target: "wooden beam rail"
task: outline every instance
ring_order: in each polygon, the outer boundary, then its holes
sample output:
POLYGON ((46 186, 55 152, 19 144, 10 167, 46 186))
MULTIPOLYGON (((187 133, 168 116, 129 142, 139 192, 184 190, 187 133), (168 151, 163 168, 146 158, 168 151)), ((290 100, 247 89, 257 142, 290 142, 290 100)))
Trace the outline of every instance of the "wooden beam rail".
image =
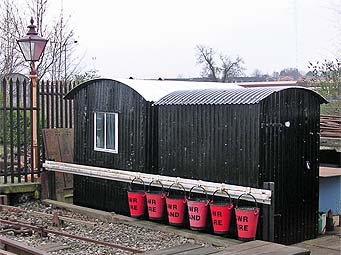
MULTIPOLYGON (((159 180, 165 188, 169 188, 169 186, 175 182, 179 183, 188 191, 194 186, 199 185, 203 186, 207 192, 208 195, 212 195, 215 190, 220 189, 226 189, 232 198, 237 198, 244 193, 250 193, 256 198, 257 202, 262 204, 271 205, 271 197, 272 191, 267 189, 260 189, 235 185, 232 185, 224 183, 219 183, 175 177, 152 174, 137 172, 104 168, 74 164, 50 161, 46 161, 42 166, 48 171, 60 172, 91 177, 112 180, 129 183, 136 177, 141 178, 147 186, 153 181, 159 180)), ((243 195, 242 200, 253 201, 252 197, 244 196, 243 195)), ((159 186, 158 182, 153 182, 151 186, 159 186)), ((227 196, 222 193, 217 192, 216 195, 223 196, 227 196)), ((174 184, 174 189, 178 189, 174 184)))

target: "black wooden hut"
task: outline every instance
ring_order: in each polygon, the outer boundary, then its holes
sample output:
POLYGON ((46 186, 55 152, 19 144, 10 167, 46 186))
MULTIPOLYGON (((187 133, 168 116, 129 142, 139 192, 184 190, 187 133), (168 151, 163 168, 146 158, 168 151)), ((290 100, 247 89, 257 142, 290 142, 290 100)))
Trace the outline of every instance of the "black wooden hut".
POLYGON ((158 159, 157 164, 159 174, 199 179, 262 188, 264 182, 275 182, 275 222, 274 226, 275 242, 290 244, 317 237, 319 182, 319 124, 320 104, 326 102, 323 98, 313 91, 299 87, 277 87, 275 88, 261 88, 249 89, 176 91, 167 95, 154 104, 157 109, 158 143, 158 159))
MULTIPOLYGON (((192 90, 197 89, 236 87, 238 85, 217 83, 169 81, 122 79, 95 79, 79 85, 69 92, 65 97, 74 101, 74 163, 78 164, 149 173, 157 172, 155 156, 157 152, 155 131, 157 127, 152 103, 171 92, 182 89, 192 90)), ((74 203, 79 205, 106 210, 128 215, 129 211, 126 195, 126 184, 109 180, 105 180, 81 176, 74 176, 74 203)))

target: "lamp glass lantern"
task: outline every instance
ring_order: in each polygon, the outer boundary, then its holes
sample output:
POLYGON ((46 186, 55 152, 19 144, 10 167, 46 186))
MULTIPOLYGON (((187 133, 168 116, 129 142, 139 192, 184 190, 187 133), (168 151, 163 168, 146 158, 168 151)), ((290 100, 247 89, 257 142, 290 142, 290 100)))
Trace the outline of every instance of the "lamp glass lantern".
POLYGON ((31 24, 28 26, 29 30, 26 36, 17 40, 17 42, 24 57, 26 61, 33 62, 38 61, 40 58, 43 52, 44 51, 48 40, 41 37, 40 37, 36 31, 36 26, 32 24, 34 23, 33 18, 31 18, 31 24))

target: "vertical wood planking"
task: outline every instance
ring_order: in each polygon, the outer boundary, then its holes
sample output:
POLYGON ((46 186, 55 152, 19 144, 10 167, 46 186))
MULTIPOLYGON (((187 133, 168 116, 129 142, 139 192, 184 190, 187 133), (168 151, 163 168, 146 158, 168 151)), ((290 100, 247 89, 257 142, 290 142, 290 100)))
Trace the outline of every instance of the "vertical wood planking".
MULTIPOLYGON (((117 82, 104 80, 106 81, 97 81, 81 90, 75 96, 74 100, 75 113, 76 111, 74 126, 76 140, 75 141, 75 163, 86 162, 87 165, 108 166, 117 166, 123 169, 127 168, 133 171, 137 171, 148 172, 153 170, 147 167, 146 157, 147 149, 146 130, 147 122, 146 118, 150 117, 147 113, 147 104, 151 104, 139 96, 136 92, 117 82), (116 112, 119 114, 119 151, 117 154, 94 151, 93 116, 93 111, 116 112)), ((126 199, 126 185, 119 182, 98 180, 92 178, 80 177, 75 179, 75 187, 74 200, 76 204, 90 205, 107 210, 114 210, 119 213, 128 214, 129 210, 126 199), (97 194, 96 196, 90 195, 90 189, 92 189, 93 194, 97 194)))
POLYGON ((262 228, 263 232, 263 240, 267 241, 274 242, 275 232, 274 234, 275 224, 274 220, 275 206, 275 186, 274 182, 264 182, 263 187, 265 189, 270 190, 272 191, 271 204, 272 205, 263 205, 263 221, 262 219, 263 224, 262 228))

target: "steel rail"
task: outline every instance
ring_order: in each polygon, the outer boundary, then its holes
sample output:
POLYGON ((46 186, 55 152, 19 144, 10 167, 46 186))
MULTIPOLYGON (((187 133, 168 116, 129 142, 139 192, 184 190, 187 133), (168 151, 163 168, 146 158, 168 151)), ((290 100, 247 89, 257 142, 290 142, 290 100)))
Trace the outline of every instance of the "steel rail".
POLYGON ((15 234, 13 235, 25 234, 30 235, 32 234, 32 230, 30 229, 13 229, 9 228, 9 229, 0 230, 0 234, 9 233, 7 232, 12 232, 15 234))
MULTIPOLYGON (((8 211, 11 212, 23 212, 34 215, 45 217, 53 218, 54 215, 53 214, 35 211, 28 210, 13 206, 3 205, 0 204, 0 211, 3 209, 8 211)), ((77 219, 71 217, 63 216, 58 215, 59 219, 61 219, 61 220, 75 223, 79 223, 93 226, 97 224, 95 223, 77 219)))
POLYGON ((64 232, 59 231, 45 228, 46 227, 40 227, 25 223, 20 223, 16 221, 15 221, 0 219, 1 224, 2 223, 14 225, 22 227, 29 228, 40 233, 49 233, 53 234, 60 235, 84 241, 111 247, 114 248, 129 251, 135 253, 143 253, 144 251, 137 249, 127 247, 112 243, 104 241, 97 240, 90 238, 75 235, 64 232))
POLYGON ((0 236, 0 245, 4 247, 3 248, 1 248, 5 250, 0 250, 0 255, 9 255, 9 254, 13 255, 17 254, 24 255, 46 255, 50 254, 48 253, 47 252, 34 247, 29 246, 21 242, 10 239, 4 236, 0 236))

